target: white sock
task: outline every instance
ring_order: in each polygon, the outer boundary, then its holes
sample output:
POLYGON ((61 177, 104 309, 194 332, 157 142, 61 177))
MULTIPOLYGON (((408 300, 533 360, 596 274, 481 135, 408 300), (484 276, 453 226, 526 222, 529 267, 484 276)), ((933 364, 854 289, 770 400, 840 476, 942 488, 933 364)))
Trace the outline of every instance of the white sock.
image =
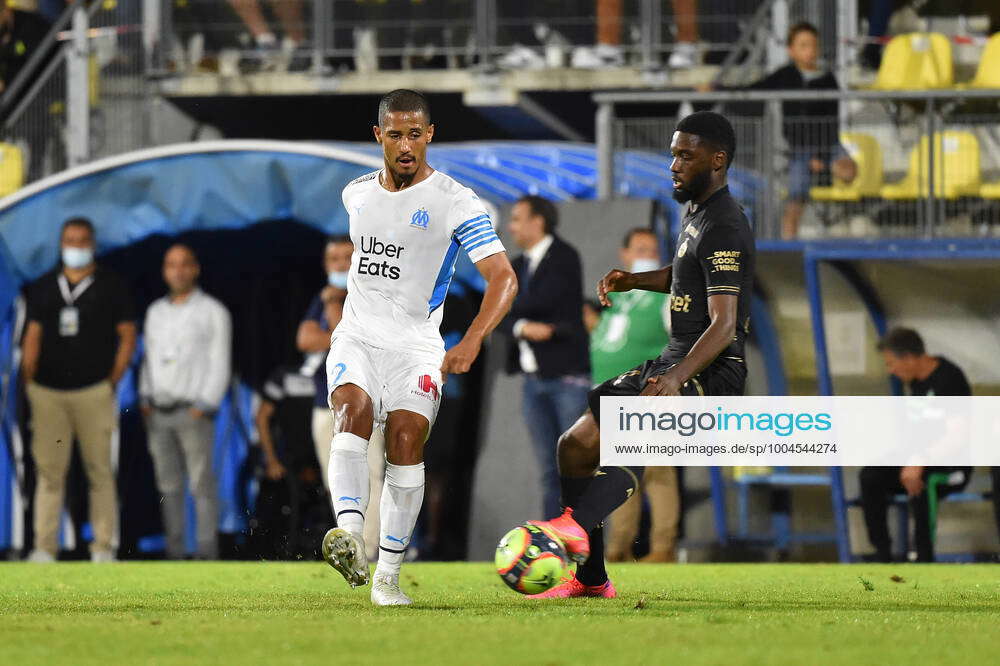
POLYGON ((424 491, 424 463, 406 466, 396 465, 386 462, 385 478, 380 507, 381 528, 380 533, 380 550, 376 574, 391 575, 398 575, 416 521, 421 508, 424 491))
POLYGON ((364 527, 364 516, 369 500, 369 475, 367 461, 368 440, 351 433, 337 433, 332 440, 328 471, 328 478, 334 512, 338 526, 350 532, 361 540, 364 527))

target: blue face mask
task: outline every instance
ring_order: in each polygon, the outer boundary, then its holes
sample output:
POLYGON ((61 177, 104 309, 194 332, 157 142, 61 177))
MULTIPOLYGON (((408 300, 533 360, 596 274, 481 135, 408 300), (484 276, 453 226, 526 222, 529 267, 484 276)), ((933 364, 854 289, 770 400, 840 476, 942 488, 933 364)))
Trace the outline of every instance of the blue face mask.
POLYGON ((93 248, 66 247, 61 248, 61 256, 63 264, 67 267, 73 269, 78 269, 86 267, 93 262, 94 256, 93 248))
POLYGON ((631 271, 633 273, 638 273, 654 271, 661 268, 659 260, 654 259, 636 259, 632 262, 631 271))
POLYGON ((348 271, 336 271, 328 273, 328 281, 329 285, 337 288, 346 290, 348 285, 348 271))

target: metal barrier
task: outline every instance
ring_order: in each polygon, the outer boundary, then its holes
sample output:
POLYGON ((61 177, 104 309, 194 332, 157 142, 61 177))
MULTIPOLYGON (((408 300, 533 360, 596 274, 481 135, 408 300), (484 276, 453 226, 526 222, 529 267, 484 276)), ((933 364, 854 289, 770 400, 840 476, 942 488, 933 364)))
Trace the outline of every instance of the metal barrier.
POLYGON ((197 72, 231 74, 290 69, 325 74, 343 67, 365 72, 380 69, 498 67, 517 69, 576 66, 588 68, 632 66, 655 71, 680 50, 692 65, 707 61, 719 65, 735 50, 745 51, 753 37, 761 44, 753 60, 759 64, 762 48, 783 51, 784 30, 792 20, 808 19, 822 26, 829 60, 834 60, 837 6, 805 0, 638 0, 604 3, 593 0, 368 0, 147 0, 146 32, 155 43, 150 64, 161 75, 197 72), (599 32, 614 48, 595 53, 599 32), (767 34, 762 18, 777 37, 767 44, 767 34))
POLYGON ((149 97, 145 75, 145 53, 142 37, 142 5, 136 2, 76 2, 68 8, 35 58, 22 71, 9 92, 3 99, 2 131, 5 140, 26 153, 23 182, 29 183, 48 175, 91 160, 133 150, 149 144, 149 97))
POLYGON ((613 197, 615 180, 612 156, 619 149, 648 150, 664 156, 664 179, 669 178, 669 148, 676 116, 640 117, 642 104, 688 111, 692 105, 716 108, 730 119, 738 136, 733 177, 749 176, 759 183, 752 201, 747 201, 759 239, 782 238, 984 236, 1000 236, 1000 90, 864 91, 743 91, 724 92, 597 93, 597 132, 601 197, 613 197))

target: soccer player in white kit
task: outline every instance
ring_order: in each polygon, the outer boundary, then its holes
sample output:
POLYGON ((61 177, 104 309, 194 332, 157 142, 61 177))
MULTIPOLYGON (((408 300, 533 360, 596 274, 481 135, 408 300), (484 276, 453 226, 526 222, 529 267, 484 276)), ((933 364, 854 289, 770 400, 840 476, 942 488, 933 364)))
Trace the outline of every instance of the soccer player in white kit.
POLYGON ((337 526, 323 537, 323 556, 353 587, 370 582, 362 534, 369 495, 366 450, 375 426, 384 429, 387 467, 380 505, 379 557, 370 594, 375 605, 407 605, 412 602, 399 586, 399 570, 422 503, 424 487, 423 449, 439 407, 442 381, 448 374, 467 372, 479 353, 484 339, 507 314, 517 290, 517 279, 485 208, 474 192, 426 164, 426 150, 434 135, 427 99, 412 90, 395 90, 381 99, 374 135, 383 148, 385 168, 352 181, 343 191, 343 202, 350 216, 350 233, 354 246, 343 318, 333 334, 327 364, 329 400, 336 421, 328 472, 337 526), (461 341, 445 353, 440 332, 442 307, 460 250, 465 251, 488 283, 479 312, 461 341))

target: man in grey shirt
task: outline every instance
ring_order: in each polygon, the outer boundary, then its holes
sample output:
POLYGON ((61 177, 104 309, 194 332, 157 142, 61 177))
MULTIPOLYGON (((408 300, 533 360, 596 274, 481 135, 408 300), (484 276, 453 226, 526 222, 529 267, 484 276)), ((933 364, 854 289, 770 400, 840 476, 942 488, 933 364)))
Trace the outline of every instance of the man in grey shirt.
POLYGON ((185 476, 195 500, 197 535, 197 558, 214 560, 218 555, 217 531, 218 511, 217 484, 213 469, 214 416, 229 386, 232 327, 229 313, 221 303, 196 287, 200 267, 192 248, 177 243, 164 256, 163 275, 170 294, 155 301, 147 311, 144 328, 145 346, 140 392, 158 489, 162 496, 162 513, 167 539, 167 557, 175 560, 184 556, 185 496, 185 476))

